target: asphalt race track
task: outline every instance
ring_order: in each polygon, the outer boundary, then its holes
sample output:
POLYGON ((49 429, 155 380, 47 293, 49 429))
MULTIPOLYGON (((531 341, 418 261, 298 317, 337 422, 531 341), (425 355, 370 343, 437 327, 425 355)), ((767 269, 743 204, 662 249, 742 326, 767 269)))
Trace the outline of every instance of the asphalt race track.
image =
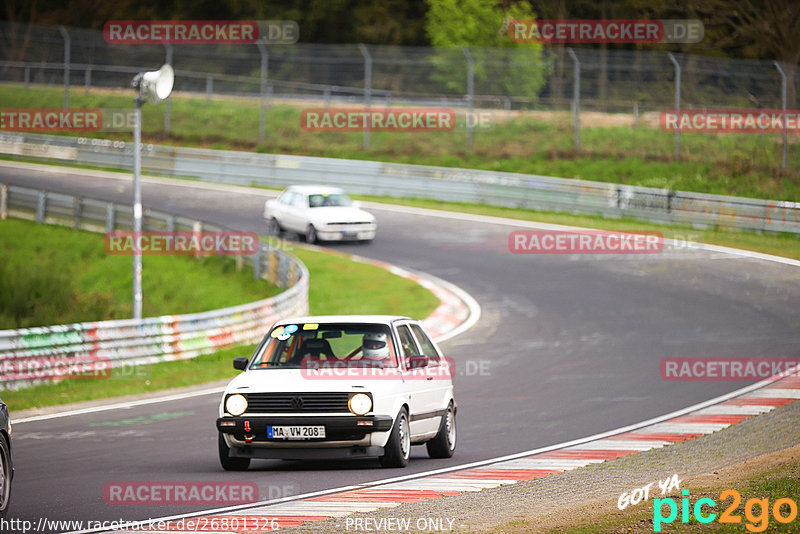
MULTIPOLYGON (((134 520, 165 516, 208 507, 152 506, 110 506, 104 502, 103 487, 115 481, 242 481, 258 483, 262 500, 460 464, 559 443, 655 417, 743 387, 747 382, 666 382, 660 378, 659 361, 667 357, 800 357, 800 269, 756 259, 691 250, 668 250, 656 255, 513 255, 507 249, 507 237, 515 227, 409 213, 397 208, 372 209, 378 220, 378 238, 369 245, 331 245, 336 250, 358 254, 439 276, 467 290, 482 306, 482 319, 469 331, 441 345, 460 365, 456 380, 459 432, 458 450, 452 460, 429 460, 424 447, 414 447, 410 466, 404 470, 382 470, 376 461, 328 463, 256 461, 248 472, 224 473, 217 460, 215 420, 218 394, 132 408, 14 425, 13 444, 16 470, 9 518, 30 519, 134 520)), ((191 181, 182 186, 143 183, 143 206, 216 222, 239 230, 264 232, 263 203, 269 193, 257 190, 222 192, 191 181)), ((132 200, 131 182, 52 171, 14 169, 0 165, 0 182, 128 203, 132 200)))

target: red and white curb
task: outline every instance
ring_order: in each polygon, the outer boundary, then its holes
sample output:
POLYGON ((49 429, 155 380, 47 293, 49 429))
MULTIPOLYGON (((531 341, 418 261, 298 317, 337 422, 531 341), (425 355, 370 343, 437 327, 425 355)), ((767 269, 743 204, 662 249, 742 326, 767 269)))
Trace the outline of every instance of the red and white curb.
POLYGON ((800 378, 793 376, 769 379, 717 398, 661 417, 598 435, 504 457, 371 483, 318 492, 309 495, 279 499, 256 505, 246 505, 209 511, 201 514, 163 518, 156 523, 142 523, 128 532, 148 531, 240 533, 261 532, 343 517, 356 513, 367 513, 387 508, 513 484, 563 472, 710 434, 755 416, 800 399, 800 378))

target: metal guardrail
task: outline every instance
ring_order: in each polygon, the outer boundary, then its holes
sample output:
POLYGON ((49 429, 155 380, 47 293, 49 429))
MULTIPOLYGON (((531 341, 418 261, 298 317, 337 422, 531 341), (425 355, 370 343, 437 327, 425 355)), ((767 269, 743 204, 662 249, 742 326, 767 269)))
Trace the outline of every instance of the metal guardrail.
MULTIPOLYGON (((602 215, 608 217, 629 217, 664 224, 680 224, 703 228, 716 227, 800 234, 800 203, 705 194, 544 176, 454 168, 313 157, 261 154, 244 152, 151 145, 143 146, 142 167, 145 173, 248 186, 252 185, 279 188, 289 185, 319 183, 341 186, 354 193, 382 196, 419 198, 540 210, 602 215)), ((132 166, 132 144, 120 141, 32 134, 0 134, 0 153, 107 168, 131 170, 132 166)))
MULTIPOLYGON (((0 331, 0 389, 18 388, 59 379, 102 378, 110 376, 116 370, 164 361, 191 358, 237 344, 257 342, 263 337, 271 324, 282 317, 307 314, 309 273, 302 263, 291 255, 262 243, 256 255, 237 257, 253 265, 254 275, 287 290, 273 297, 237 306, 198 313, 147 318, 91 322, 0 331)), ((20 187, 0 185, 0 218, 8 216, 100 232, 128 230, 132 227, 132 206, 20 187)), ((222 227, 152 210, 145 210, 142 231, 224 231, 222 227)))

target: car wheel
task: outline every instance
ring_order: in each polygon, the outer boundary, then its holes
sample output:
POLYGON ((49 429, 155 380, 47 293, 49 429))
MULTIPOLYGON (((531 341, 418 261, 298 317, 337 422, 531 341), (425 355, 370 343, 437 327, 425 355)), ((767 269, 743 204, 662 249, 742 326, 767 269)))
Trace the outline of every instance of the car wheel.
POLYGON ((0 461, 2 465, 0 467, 0 518, 5 518, 7 514, 10 501, 10 496, 12 473, 10 451, 9 447, 4 436, 0 436, 0 461))
POLYGON ((218 437, 218 446, 220 463, 224 470, 231 471, 243 471, 248 469, 250 462, 250 458, 244 458, 230 457, 229 455, 230 449, 226 443, 221 433, 218 437))
POLYGON ((305 235, 305 239, 307 243, 312 244, 316 242, 317 240, 317 234, 316 230, 313 225, 309 225, 306 231, 305 235))
POLYGON ((275 236, 280 236, 282 229, 277 219, 273 217, 268 221, 267 226, 268 234, 275 236))
POLYGON ((431 440, 426 443, 427 450, 431 458, 451 458, 456 448, 456 438, 457 440, 455 410, 452 401, 449 405, 443 418, 437 435, 431 440))
POLYGON ((410 430, 407 409, 402 408, 395 421, 388 441, 384 450, 384 455, 380 457, 380 462, 383 467, 405 467, 408 463, 410 455, 410 430))

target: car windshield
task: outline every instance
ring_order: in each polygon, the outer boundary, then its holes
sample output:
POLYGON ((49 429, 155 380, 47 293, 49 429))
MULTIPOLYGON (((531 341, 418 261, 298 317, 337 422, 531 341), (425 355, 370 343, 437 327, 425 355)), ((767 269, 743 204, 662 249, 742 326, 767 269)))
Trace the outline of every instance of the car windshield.
POLYGON ((381 324, 336 324, 296 323, 274 327, 258 348, 250 369, 289 368, 297 368, 316 365, 320 363, 362 367, 367 365, 371 367, 396 367, 395 352, 389 327, 381 324))
POLYGON ((345 207, 353 205, 351 200, 345 193, 332 193, 328 194, 313 194, 309 195, 309 205, 311 208, 320 207, 345 207))

